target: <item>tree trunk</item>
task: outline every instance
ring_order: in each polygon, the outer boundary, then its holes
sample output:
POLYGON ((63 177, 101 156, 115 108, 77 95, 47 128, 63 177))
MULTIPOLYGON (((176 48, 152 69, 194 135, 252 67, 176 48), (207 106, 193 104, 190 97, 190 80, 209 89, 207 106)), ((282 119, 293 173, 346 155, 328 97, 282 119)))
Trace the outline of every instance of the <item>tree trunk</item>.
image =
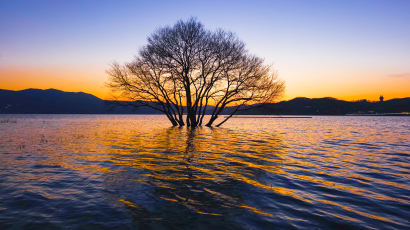
POLYGON ((218 115, 214 115, 216 116, 211 116, 211 117, 207 124, 206 125, 206 126, 211 127, 213 123, 218 117, 218 115))

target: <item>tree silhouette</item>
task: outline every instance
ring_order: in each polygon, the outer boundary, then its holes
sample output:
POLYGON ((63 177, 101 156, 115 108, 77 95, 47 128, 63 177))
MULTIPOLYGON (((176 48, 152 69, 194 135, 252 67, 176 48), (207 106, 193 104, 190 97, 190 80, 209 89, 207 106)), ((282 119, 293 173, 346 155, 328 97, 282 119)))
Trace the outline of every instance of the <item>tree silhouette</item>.
POLYGON ((161 28, 148 37, 148 44, 143 47, 134 61, 121 65, 115 62, 107 72, 110 76, 109 86, 115 91, 120 92, 121 96, 135 102, 134 104, 140 106, 148 106, 165 114, 173 126, 189 126, 194 127, 202 125, 205 114, 210 114, 210 118, 206 125, 211 126, 225 108, 229 107, 230 115, 221 121, 217 126, 222 124, 236 113, 244 108, 248 109, 259 103, 270 102, 279 96, 284 90, 284 83, 278 79, 269 66, 264 64, 261 58, 249 54, 245 48, 245 44, 232 33, 221 30, 213 31, 206 30, 202 24, 195 19, 192 18, 186 21, 178 21, 174 26, 161 28))

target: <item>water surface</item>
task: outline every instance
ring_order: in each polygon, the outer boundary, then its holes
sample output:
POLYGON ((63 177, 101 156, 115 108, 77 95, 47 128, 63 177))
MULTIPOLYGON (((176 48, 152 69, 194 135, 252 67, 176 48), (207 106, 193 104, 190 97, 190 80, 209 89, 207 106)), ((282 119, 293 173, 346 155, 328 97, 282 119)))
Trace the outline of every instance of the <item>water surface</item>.
POLYGON ((331 228, 348 229, 408 229, 410 212, 410 186, 409 177, 410 155, 410 117, 334 117, 318 116, 311 119, 232 119, 219 128, 200 128, 193 130, 185 128, 171 128, 164 116, 120 115, 0 115, 0 229, 211 229, 327 229, 331 228))

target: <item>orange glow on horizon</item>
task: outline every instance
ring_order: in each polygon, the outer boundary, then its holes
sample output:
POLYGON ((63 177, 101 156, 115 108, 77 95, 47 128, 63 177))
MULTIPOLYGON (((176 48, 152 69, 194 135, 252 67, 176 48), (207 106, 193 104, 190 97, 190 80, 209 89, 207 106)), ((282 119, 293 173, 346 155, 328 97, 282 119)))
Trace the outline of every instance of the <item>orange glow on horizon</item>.
POLYGON ((104 69, 96 68, 85 68, 49 67, 48 68, 34 67, 19 68, 17 67, 0 67, 0 89, 13 90, 22 90, 30 88, 45 89, 52 88, 68 92, 82 92, 91 94, 102 99, 106 99, 110 98, 110 90, 104 85, 107 80, 107 77, 104 69))
MULTIPOLYGON (((396 98, 410 97, 409 89, 410 87, 410 79, 407 77, 371 77, 365 75, 361 77, 351 78, 335 78, 331 79, 323 77, 310 78, 306 77, 301 80, 284 76, 280 76, 286 83, 286 90, 284 96, 278 100, 289 100, 298 97, 316 98, 331 97, 348 101, 366 99, 372 101, 377 101, 380 95, 384 96, 385 100, 396 98)), ((21 90, 29 88, 47 89, 52 88, 69 92, 83 92, 92 94, 102 99, 114 99, 112 91, 105 84, 108 78, 103 67, 93 67, 85 66, 83 67, 26 67, 22 68, 18 67, 0 67, 0 89, 13 90, 21 90)))

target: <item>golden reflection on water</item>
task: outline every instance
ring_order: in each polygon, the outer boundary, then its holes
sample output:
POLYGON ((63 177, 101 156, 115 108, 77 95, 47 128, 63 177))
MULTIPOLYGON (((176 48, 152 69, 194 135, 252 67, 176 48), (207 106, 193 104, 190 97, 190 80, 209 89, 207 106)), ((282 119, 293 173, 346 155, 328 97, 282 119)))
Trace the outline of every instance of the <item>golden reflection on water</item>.
MULTIPOLYGON (((380 152, 395 151, 409 157, 408 146, 402 143, 410 138, 403 132, 393 134, 384 132, 389 124, 383 124, 381 129, 372 129, 371 124, 364 127, 359 121, 333 120, 272 120, 266 119, 234 120, 225 128, 169 128, 164 118, 141 116, 95 116, 69 117, 59 118, 20 119, 14 124, 2 124, 0 139, 2 153, 14 153, 2 156, 1 168, 19 168, 27 165, 57 167, 76 172, 84 177, 102 180, 107 188, 138 184, 136 193, 148 190, 153 200, 175 203, 201 215, 221 216, 225 214, 209 204, 229 209, 238 208, 271 218, 276 218, 271 206, 253 202, 246 198, 246 189, 260 196, 274 195, 278 199, 293 199, 290 204, 302 202, 304 206, 332 206, 348 212, 331 212, 324 209, 320 212, 345 220, 355 222, 362 217, 400 224, 374 210, 349 203, 338 197, 351 195, 369 200, 389 201, 409 205, 409 200, 404 196, 391 194, 382 189, 373 189, 373 184, 393 189, 410 190, 408 183, 399 183, 400 179, 408 179, 409 163, 385 160, 389 156, 380 152), (398 180, 388 180, 382 176, 398 178, 398 180), (14 154, 22 154, 19 161, 14 154)), ((24 172, 15 176, 14 181, 51 181, 59 179, 60 174, 24 172)), ((130 198, 119 195, 113 200, 135 210, 142 207, 130 198)), ((52 198, 48 191, 38 186, 22 187, 52 198)))

